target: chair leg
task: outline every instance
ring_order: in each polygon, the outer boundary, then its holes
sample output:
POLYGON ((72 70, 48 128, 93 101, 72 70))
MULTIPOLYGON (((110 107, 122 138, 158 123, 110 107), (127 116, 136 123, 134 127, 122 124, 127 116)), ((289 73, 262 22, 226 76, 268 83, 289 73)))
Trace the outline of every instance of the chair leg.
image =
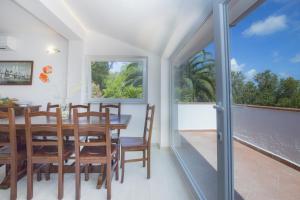
POLYGON ((31 200, 33 196, 33 164, 31 162, 27 162, 27 200, 31 200))
POLYGON ((100 173, 98 176, 97 182, 96 189, 101 189, 101 188, 103 181, 103 174, 100 173))
POLYGON ((103 166, 101 163, 100 169, 100 173, 98 177, 98 179, 96 189, 101 189, 102 186, 105 179, 104 175, 105 177, 105 173, 106 169, 104 164, 103 166))
POLYGON ((121 150, 121 160, 122 172, 121 179, 121 183, 123 183, 124 179, 125 164, 125 152, 122 148, 121 150))
POLYGON ((90 180, 89 179, 89 164, 87 164, 84 166, 85 180, 86 181, 90 180))
POLYGON ((47 164, 46 168, 45 177, 45 178, 47 181, 50 180, 50 172, 52 164, 47 164))
POLYGON ((151 176, 150 171, 151 173, 150 165, 151 167, 150 163, 151 165, 150 160, 150 149, 147 149, 147 179, 150 179, 150 174, 151 176))
POLYGON ((115 168, 116 172, 114 173, 116 173, 116 177, 115 180, 118 181, 119 179, 119 157, 117 157, 116 160, 116 167, 115 168))
POLYGON ((11 168, 10 166, 11 171, 10 178, 10 188, 11 186, 10 200, 16 200, 17 198, 17 179, 18 173, 17 174, 18 169, 17 166, 17 162, 14 158, 11 163, 11 168))
POLYGON ((64 193, 64 176, 63 167, 64 163, 63 165, 63 160, 61 160, 58 165, 58 198, 59 200, 63 199, 64 193))
POLYGON ((117 148, 117 159, 120 160, 120 139, 118 139, 117 148))
POLYGON ((145 167, 146 157, 146 153, 144 149, 143 151, 143 167, 145 167))
POLYGON ((8 176, 10 171, 10 168, 11 166, 7 164, 5 166, 5 175, 8 176))
POLYGON ((38 169, 37 172, 37 180, 39 183, 42 179, 41 169, 38 169))
POLYGON ((81 179, 80 181, 81 177, 80 168, 80 163, 76 160, 75 166, 76 186, 76 200, 80 200, 80 199, 81 194, 80 196, 81 191, 80 193, 81 187, 81 179))
POLYGON ((106 177, 107 192, 107 200, 111 200, 111 168, 112 164, 111 166, 111 161, 109 161, 108 160, 106 169, 106 173, 107 179, 106 177))

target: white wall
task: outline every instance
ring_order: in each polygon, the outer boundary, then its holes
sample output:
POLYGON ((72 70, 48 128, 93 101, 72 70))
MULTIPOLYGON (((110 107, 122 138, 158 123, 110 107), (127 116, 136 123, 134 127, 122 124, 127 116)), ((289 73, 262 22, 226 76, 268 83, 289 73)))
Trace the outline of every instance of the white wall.
POLYGON ((16 38, 17 40, 17 48, 15 52, 0 51, 0 60, 34 60, 33 77, 33 82, 32 86, 0 86, 0 93, 1 97, 13 97, 25 101, 30 101, 35 104, 45 104, 50 101, 53 102, 61 102, 66 96, 66 73, 67 65, 68 41, 22 9, 13 2, 9 0, 1 0, 0 13, 0 33, 5 33, 16 38), (45 84, 40 81, 38 77, 42 67, 46 65, 51 65, 54 67, 54 71, 48 84, 45 84), (54 45, 62 51, 58 54, 50 55, 46 54, 46 48, 50 45, 54 45))
MULTIPOLYGON (((128 44, 104 35, 94 32, 88 32, 86 38, 84 42, 84 56, 94 55, 105 56, 113 56, 117 55, 122 56, 144 56, 148 57, 148 102, 156 106, 152 143, 159 143, 160 131, 160 57, 154 54, 135 47, 128 44)), ((126 114, 131 114, 132 118, 128 128, 122 132, 122 135, 133 136, 142 136, 144 123, 145 111, 146 105, 142 104, 123 104, 122 107, 122 113, 126 114)), ((86 75, 82 75, 80 70, 74 70, 78 74, 71 77, 81 82, 82 87, 82 92, 87 98, 86 87, 86 81, 85 79, 86 75)), ((83 65, 83 72, 86 73, 89 66, 83 65)), ((85 97, 84 102, 87 102, 85 97)))
POLYGON ((214 104, 206 103, 196 103, 194 104, 178 104, 178 129, 181 130, 216 130, 216 111, 213 107, 214 104))
POLYGON ((80 40, 71 40, 69 41, 68 52, 68 66, 67 75, 68 73, 67 80, 68 78, 67 85, 67 102, 71 102, 75 104, 79 104, 79 103, 83 102, 84 98, 83 92, 84 86, 83 80, 84 72, 83 74, 84 56, 84 42, 80 40))
MULTIPOLYGON (((13 2, 8 0, 2 0, 0 8, 0 31, 10 35, 17 39, 17 50, 13 52, 0 51, 0 60, 34 60, 33 86, 0 86, 0 95, 17 98, 23 101, 30 101, 34 104, 44 105, 48 102, 61 103, 65 100, 76 103, 86 103, 86 71, 85 58, 89 55, 96 55, 103 56, 107 55, 134 56, 144 56, 148 57, 148 102, 156 106, 153 134, 153 143, 160 143, 160 56, 135 47, 128 44, 104 35, 93 32, 88 32, 84 40, 67 40, 52 30, 13 2), (54 71, 48 84, 42 83, 38 78, 42 67, 46 65, 53 65, 54 71), (60 53, 52 55, 46 54, 46 49, 50 44, 60 49, 60 53)), ((122 133, 123 135, 134 136, 142 136, 144 121, 145 109, 145 105, 141 104, 128 104, 123 106, 123 113, 127 113, 132 115, 131 121, 127 130, 122 133)))

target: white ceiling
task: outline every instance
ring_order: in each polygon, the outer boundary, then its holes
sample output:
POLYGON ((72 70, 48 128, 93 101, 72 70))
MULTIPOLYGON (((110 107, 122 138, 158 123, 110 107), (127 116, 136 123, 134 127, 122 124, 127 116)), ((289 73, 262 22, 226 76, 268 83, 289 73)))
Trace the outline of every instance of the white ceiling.
POLYGON ((174 34, 178 37, 176 32, 185 32, 180 29, 188 29, 193 27, 193 23, 198 25, 200 19, 206 18, 212 7, 212 0, 83 0, 64 0, 66 4, 73 12, 81 22, 87 29, 105 34, 138 47, 151 51, 158 54, 162 54, 170 39, 174 34))

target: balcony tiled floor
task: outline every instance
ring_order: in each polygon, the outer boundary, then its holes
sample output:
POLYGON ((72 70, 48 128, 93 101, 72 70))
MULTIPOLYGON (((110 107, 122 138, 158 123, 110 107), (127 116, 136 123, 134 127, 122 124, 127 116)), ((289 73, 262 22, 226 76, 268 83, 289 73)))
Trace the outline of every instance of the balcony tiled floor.
MULTIPOLYGON (((152 176, 150 180, 146 180, 146 169, 142 167, 142 163, 130 163, 126 164, 125 179, 123 184, 114 180, 112 183, 112 200, 192 200, 193 198, 189 189, 178 166, 177 162, 169 150, 165 149, 152 148, 152 176)), ((35 178, 34 187, 34 199, 39 200, 52 200, 56 199, 57 189, 57 176, 52 173, 50 181, 42 181, 37 183, 35 178)), ((97 176, 96 174, 92 174, 89 181, 85 182, 82 177, 82 190, 81 200, 106 199, 106 191, 103 187, 100 191, 96 189, 97 176)), ((65 179, 64 200, 71 200, 75 199, 75 178, 73 174, 66 174, 65 179)), ((18 182, 18 199, 22 200, 26 198, 26 176, 18 182)), ((9 199, 9 194, 10 190, 0 190, 0 199, 3 200, 9 199)), ((0 167, 0 179, 2 179, 4 175, 4 167, 0 167)), ((134 154, 129 156, 135 156, 134 154)))
MULTIPOLYGON (((238 199, 253 200, 300 200, 300 172, 297 171, 256 151, 248 147, 237 142, 234 142, 234 156, 235 190, 240 195, 238 199)), ((216 138, 215 132, 180 132, 184 139, 188 141, 215 170, 217 169, 216 138)), ((207 176, 204 173, 203 176, 207 176)))

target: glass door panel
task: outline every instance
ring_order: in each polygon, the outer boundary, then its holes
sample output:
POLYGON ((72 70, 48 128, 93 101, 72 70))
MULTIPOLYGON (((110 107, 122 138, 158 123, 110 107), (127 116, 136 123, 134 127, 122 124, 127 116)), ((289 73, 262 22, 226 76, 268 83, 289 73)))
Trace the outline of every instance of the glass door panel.
MULTIPOLYGON (((300 1, 265 1, 259 5, 257 3, 250 13, 241 13, 238 22, 230 28, 231 42, 231 74, 233 99, 232 110, 234 165, 234 179, 236 192, 235 199, 254 200, 300 200, 300 194, 300 111, 300 27, 300 1)), ((230 9, 230 16, 236 16, 237 9, 230 9)))
POLYGON ((197 52, 186 60, 183 60, 172 66, 172 136, 173 142, 172 147, 181 163, 184 167, 197 191, 198 195, 204 198, 212 200, 217 200, 217 157, 216 112, 213 106, 215 104, 216 94, 214 46, 212 41, 207 47, 197 52))

